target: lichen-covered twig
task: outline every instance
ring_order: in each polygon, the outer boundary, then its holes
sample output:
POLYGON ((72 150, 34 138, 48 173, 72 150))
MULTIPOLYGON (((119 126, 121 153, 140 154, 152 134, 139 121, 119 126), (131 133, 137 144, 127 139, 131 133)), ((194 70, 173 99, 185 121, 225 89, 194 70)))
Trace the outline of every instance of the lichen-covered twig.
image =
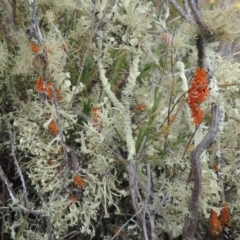
POLYGON ((36 36, 41 46, 45 45, 44 44, 43 38, 39 27, 39 22, 37 16, 37 4, 36 0, 32 0, 31 4, 32 10, 32 15, 31 26, 27 29, 27 33, 30 37, 35 36, 36 36))
POLYGON ((189 216, 187 216, 186 215, 184 224, 183 235, 184 239, 188 240, 192 240, 194 237, 198 220, 199 201, 200 199, 202 180, 202 169, 200 159, 201 154, 205 151, 215 138, 217 134, 219 129, 219 125, 221 118, 221 112, 219 108, 220 107, 215 104, 213 104, 212 109, 212 120, 211 125, 207 134, 204 138, 197 146, 193 151, 191 154, 192 172, 193 170, 194 180, 194 185, 191 197, 190 205, 189 210, 189 216))
POLYGON ((69 167, 68 164, 68 156, 66 146, 64 139, 63 129, 62 126, 60 114, 59 109, 56 92, 54 87, 52 85, 52 90, 54 98, 53 101, 55 107, 57 118, 58 127, 59 131, 61 145, 63 149, 64 158, 65 164, 66 165, 64 168, 63 179, 60 187, 55 195, 51 198, 51 202, 52 202, 59 196, 63 189, 65 185, 68 174, 69 167))
MULTIPOLYGON (((211 125, 207 134, 203 139, 196 147, 192 152, 190 157, 192 166, 191 171, 193 175, 193 180, 194 184, 190 202, 189 211, 189 215, 185 217, 185 220, 183 230, 183 240, 190 240, 194 239, 195 234, 198 220, 198 213, 202 182, 202 169, 200 159, 202 153, 203 153, 216 137, 218 131, 221 118, 221 113, 219 107, 214 102, 212 105, 212 120, 211 125)), ((199 7, 197 0, 188 0, 188 3, 184 3, 185 10, 189 4, 191 9, 191 13, 194 20, 193 24, 194 23, 198 25, 200 32, 196 42, 198 53, 198 66, 200 69, 204 69, 205 59, 205 55, 204 40, 207 40, 210 36, 209 30, 202 20, 199 7)), ((177 3, 172 0, 169 1, 173 6, 179 13, 182 17, 189 20, 181 15, 185 12, 178 5, 177 3)))

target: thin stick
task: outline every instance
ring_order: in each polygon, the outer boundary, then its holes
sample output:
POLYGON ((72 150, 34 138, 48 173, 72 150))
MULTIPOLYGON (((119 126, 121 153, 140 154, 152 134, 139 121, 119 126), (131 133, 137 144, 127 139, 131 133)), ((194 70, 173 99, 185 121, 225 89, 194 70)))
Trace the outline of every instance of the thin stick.
POLYGON ((16 167, 22 183, 24 199, 25 199, 25 203, 28 209, 29 208, 30 208, 29 200, 28 199, 27 194, 28 196, 27 190, 24 179, 20 166, 19 167, 18 161, 16 157, 15 150, 15 143, 13 135, 11 129, 9 129, 9 135, 11 146, 11 154, 13 158, 14 162, 14 163, 16 167))
MULTIPOLYGON (((19 202, 17 201, 19 200, 15 197, 11 187, 11 185, 8 179, 5 175, 3 170, 2 169, 0 165, 0 177, 5 184, 8 190, 8 191, 13 203, 19 202)), ((17 204, 17 205, 24 213, 29 214, 31 213, 35 215, 41 215, 44 214, 40 211, 38 210, 32 210, 25 207, 20 204, 17 204)))
MULTIPOLYGON (((45 216, 45 219, 47 228, 47 232, 48 240, 52 240, 52 227, 51 223, 50 218, 49 216, 45 216)), ((37 186, 38 190, 38 195, 41 200, 43 203, 45 202, 42 191, 41 190, 40 186, 37 186)))
POLYGON ((211 125, 209 129, 209 131, 202 141, 198 144, 191 154, 192 169, 194 176, 194 185, 191 197, 190 205, 189 210, 189 216, 186 216, 185 219, 183 231, 183 239, 193 239, 196 231, 196 228, 198 220, 198 214, 200 197, 202 185, 202 169, 200 159, 201 154, 205 151, 215 138, 218 132, 221 118, 221 112, 219 108, 216 104, 213 104, 212 109, 212 120, 211 125))
POLYGON ((174 0, 169 0, 169 1, 173 6, 177 12, 178 12, 180 16, 186 20, 186 21, 194 23, 192 22, 194 22, 190 15, 181 8, 178 3, 174 0))
POLYGON ((136 216, 143 210, 141 209, 139 209, 126 223, 121 226, 121 228, 119 228, 119 229, 115 234, 110 240, 114 240, 115 237, 119 237, 118 236, 125 226, 136 216))
POLYGON ((59 196, 63 189, 66 182, 66 181, 68 174, 69 167, 68 164, 68 157, 67 152, 66 145, 64 141, 63 129, 62 127, 61 120, 58 103, 57 100, 56 92, 54 86, 52 86, 52 90, 54 98, 53 101, 55 108, 57 116, 57 120, 59 132, 61 145, 63 149, 64 155, 64 160, 66 165, 64 169, 63 177, 60 188, 58 190, 56 194, 50 200, 50 202, 52 202, 59 196))

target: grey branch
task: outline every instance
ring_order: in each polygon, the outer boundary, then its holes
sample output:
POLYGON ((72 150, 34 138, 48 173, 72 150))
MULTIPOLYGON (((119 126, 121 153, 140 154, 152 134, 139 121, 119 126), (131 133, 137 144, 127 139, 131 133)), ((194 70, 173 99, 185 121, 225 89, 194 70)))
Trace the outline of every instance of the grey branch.
POLYGON ((186 12, 185 11, 185 10, 180 7, 178 3, 174 0, 169 0, 169 1, 171 4, 179 14, 179 15, 187 21, 193 23, 194 23, 194 21, 190 15, 186 12))
POLYGON ((202 179, 202 171, 200 159, 201 154, 205 151, 215 138, 218 132, 221 118, 221 112, 219 108, 220 107, 215 104, 213 104, 212 109, 212 120, 211 125, 207 134, 204 138, 197 146, 193 151, 191 154, 192 171, 194 175, 194 185, 190 202, 189 212, 189 216, 186 216, 185 219, 183 231, 183 239, 186 240, 193 240, 196 229, 198 218, 199 203, 201 191, 202 179))
POLYGON ((11 146, 11 154, 13 158, 14 162, 14 163, 16 167, 22 183, 24 199, 25 199, 25 203, 28 209, 29 207, 30 209, 29 201, 27 195, 28 195, 27 190, 25 183, 25 181, 20 167, 18 163, 18 161, 16 157, 15 150, 15 142, 13 134, 10 128, 9 130, 9 135, 11 146))
POLYGON ((58 127, 59 131, 61 145, 63 149, 64 154, 64 158, 65 164, 63 176, 62 182, 60 187, 56 194, 51 198, 50 202, 52 202, 57 199, 58 195, 59 196, 63 189, 65 185, 68 174, 69 167, 68 164, 68 157, 66 144, 65 144, 63 131, 60 114, 59 107, 57 100, 56 92, 54 87, 52 85, 52 90, 54 98, 53 101, 55 107, 57 118, 58 127))
POLYGON ((18 203, 18 199, 15 196, 11 187, 11 185, 8 179, 5 175, 3 170, 2 169, 0 165, 0 176, 1 180, 5 183, 6 186, 10 196, 14 204, 15 203, 24 213, 28 214, 31 213, 35 215, 42 215, 42 212, 38 210, 31 210, 29 207, 29 209, 25 207, 18 203))

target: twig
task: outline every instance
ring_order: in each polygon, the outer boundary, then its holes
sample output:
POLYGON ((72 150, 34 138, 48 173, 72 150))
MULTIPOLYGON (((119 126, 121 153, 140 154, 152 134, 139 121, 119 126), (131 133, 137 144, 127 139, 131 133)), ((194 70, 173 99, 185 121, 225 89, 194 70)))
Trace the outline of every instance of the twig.
MULTIPOLYGON (((132 202, 133 208, 135 212, 136 213, 140 210, 138 200, 137 193, 138 187, 137 174, 136 167, 136 163, 135 161, 131 161, 126 167, 127 173, 128 171, 129 179, 129 185, 130 191, 132 202)), ((141 222, 142 217, 141 216, 137 216, 138 221, 141 222)))
MULTIPOLYGON (((48 240, 52 240, 52 226, 50 221, 50 217, 49 216, 45 216, 46 223, 47 229, 48 240)), ((37 186, 38 191, 38 195, 41 200, 43 203, 45 202, 42 191, 41 190, 40 186, 37 186)))
POLYGON ((67 152, 66 145, 64 141, 63 129, 62 127, 61 120, 58 103, 57 100, 56 92, 54 86, 52 86, 52 90, 54 98, 53 101, 55 108, 57 116, 57 120, 59 132, 60 139, 61 145, 63 149, 64 156, 64 160, 66 165, 64 168, 64 172, 62 182, 60 187, 55 195, 50 200, 50 202, 52 202, 59 196, 63 189, 67 178, 69 168, 68 165, 68 157, 67 152))
POLYGON ((32 0, 31 4, 32 10, 32 20, 30 29, 31 33, 35 35, 37 38, 41 46, 45 45, 44 44, 43 38, 39 27, 39 24, 36 13, 37 13, 37 4, 36 0, 32 0))
MULTIPOLYGON (((166 194, 161 201, 161 203, 159 200, 159 204, 157 201, 156 207, 157 206, 154 211, 154 217, 157 214, 161 215, 165 224, 166 228, 166 231, 168 235, 168 239, 171 240, 173 239, 172 234, 172 232, 170 226, 169 221, 166 215, 165 208, 164 210, 164 205, 166 201, 169 197, 169 194, 166 194)), ((160 192, 161 190, 161 189, 159 190, 160 192)), ((162 188, 162 186, 160 187, 162 188)))
POLYGON ((200 196, 201 192, 202 180, 202 170, 201 166, 200 159, 201 154, 205 151, 212 142, 216 136, 218 132, 221 118, 221 112, 219 108, 216 104, 213 104, 212 109, 212 120, 211 125, 209 129, 209 131, 202 141, 198 144, 191 154, 192 170, 194 177, 193 182, 194 180, 194 185, 191 198, 189 210, 189 216, 186 216, 185 219, 183 231, 183 239, 188 240, 192 240, 196 231, 196 228, 198 220, 198 213, 200 196))
POLYGON ((151 182, 152 183, 151 175, 150 166, 149 164, 146 164, 147 176, 147 189, 146 196, 145 200, 144 205, 142 216, 142 221, 144 237, 145 240, 148 240, 148 237, 146 225, 146 215, 147 207, 149 202, 150 196, 152 186, 151 182))
POLYGON ((60 240, 65 240, 63 239, 67 240, 65 239, 69 240, 76 236, 77 235, 81 234, 79 233, 81 232, 74 230, 76 231, 73 231, 64 236, 65 237, 60 238, 60 240))
MULTIPOLYGON (((221 191, 219 191, 219 194, 223 203, 224 202, 226 201, 224 188, 223 177, 220 173, 219 175, 219 172, 217 172, 217 176, 219 181, 219 186, 220 184, 221 191)), ((217 158, 217 165, 220 166, 221 166, 222 156, 218 157, 217 158)))
POLYGON ((189 22, 194 23, 194 22, 190 15, 181 8, 178 3, 174 0, 169 0, 169 1, 173 6, 175 9, 179 14, 179 15, 187 21, 189 22))
POLYGON ((24 213, 29 214, 31 213, 35 215, 42 215, 42 212, 38 210, 34 210, 28 209, 20 204, 17 203, 18 201, 19 200, 15 197, 11 187, 11 185, 8 179, 5 175, 0 165, 0 177, 5 184, 8 190, 8 191, 13 203, 16 203, 16 204, 24 213))
POLYGON ((185 12, 189 14, 189 8, 188 1, 186 0, 182 0, 184 9, 185 12))
POLYGON ((18 163, 18 161, 16 157, 15 150, 15 146, 14 148, 15 143, 13 135, 11 129, 9 129, 9 135, 11 146, 11 154, 14 160, 14 163, 16 167, 22 183, 24 199, 25 199, 25 203, 28 209, 29 207, 30 209, 29 201, 27 195, 28 195, 27 190, 24 179, 21 169, 18 163))
POLYGON ((126 223, 121 226, 121 228, 119 228, 117 232, 115 234, 110 240, 114 240, 114 238, 118 236, 125 226, 135 217, 143 210, 141 209, 139 209, 126 223))
POLYGON ((200 12, 198 4, 193 0, 188 0, 190 7, 192 11, 192 15, 193 15, 197 24, 202 35, 206 37, 211 35, 210 34, 210 33, 205 24, 204 24, 200 15, 200 12))

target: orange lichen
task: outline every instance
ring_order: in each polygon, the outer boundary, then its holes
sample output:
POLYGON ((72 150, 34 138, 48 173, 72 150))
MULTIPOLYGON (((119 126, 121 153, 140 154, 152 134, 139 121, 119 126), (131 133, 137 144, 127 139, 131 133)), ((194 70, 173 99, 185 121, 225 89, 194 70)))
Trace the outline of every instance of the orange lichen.
POLYGON ((210 215, 209 221, 210 229, 210 234, 213 235, 219 235, 222 231, 222 227, 221 223, 218 218, 217 213, 213 210, 211 210, 210 215))
POLYGON ((214 165, 214 168, 217 173, 220 172, 220 168, 218 164, 216 162, 214 165))
POLYGON ((230 228, 232 227, 231 220, 231 218, 228 206, 226 202, 224 203, 223 204, 222 209, 219 217, 219 221, 220 221, 222 226, 226 226, 230 228))
POLYGON ((66 44, 62 44, 61 49, 63 49, 66 53, 68 48, 66 44))
POLYGON ((136 107, 138 111, 145 111, 147 108, 145 104, 138 104, 136 107))
POLYGON ((41 50, 41 48, 37 45, 33 43, 30 43, 29 46, 32 52, 33 51, 35 53, 39 53, 41 50))
POLYGON ((48 159, 47 162, 48 165, 52 165, 53 164, 53 160, 52 159, 48 159))
POLYGON ((190 88, 188 92, 187 102, 192 112, 193 122, 195 124, 199 124, 202 122, 204 115, 204 111, 198 106, 203 102, 204 102, 209 94, 207 75, 206 70, 203 68, 198 67, 196 70, 194 78, 190 88))
POLYGON ((35 87, 36 91, 41 92, 39 91, 43 91, 43 87, 45 79, 43 78, 45 77, 39 77, 36 81, 35 87))
MULTIPOLYGON (((35 87, 36 91, 40 92, 44 92, 52 101, 54 99, 53 84, 50 82, 46 82, 44 78, 45 77, 39 77, 36 81, 35 87)), ((61 100, 60 94, 60 90, 59 89, 55 89, 56 94, 57 96, 57 100, 61 100)))
POLYGON ((77 201, 77 197, 73 196, 71 196, 71 202, 74 203, 77 201))
POLYGON ((48 127, 50 131, 53 135, 57 135, 59 131, 58 128, 57 123, 55 121, 51 121, 49 125, 48 126, 48 127))
POLYGON ((98 123, 99 121, 99 107, 93 107, 92 109, 93 117, 93 121, 94 123, 98 123))
POLYGON ((85 183, 84 180, 78 175, 74 176, 74 180, 73 178, 75 184, 77 185, 75 186, 82 187, 86 184, 85 183))
MULTIPOLYGON (((54 94, 52 86, 53 86, 52 83, 47 83, 44 91, 47 96, 52 100, 54 99, 54 94)), ((60 90, 55 88, 56 96, 58 101, 61 100, 61 97, 59 96, 60 92, 60 90)))

